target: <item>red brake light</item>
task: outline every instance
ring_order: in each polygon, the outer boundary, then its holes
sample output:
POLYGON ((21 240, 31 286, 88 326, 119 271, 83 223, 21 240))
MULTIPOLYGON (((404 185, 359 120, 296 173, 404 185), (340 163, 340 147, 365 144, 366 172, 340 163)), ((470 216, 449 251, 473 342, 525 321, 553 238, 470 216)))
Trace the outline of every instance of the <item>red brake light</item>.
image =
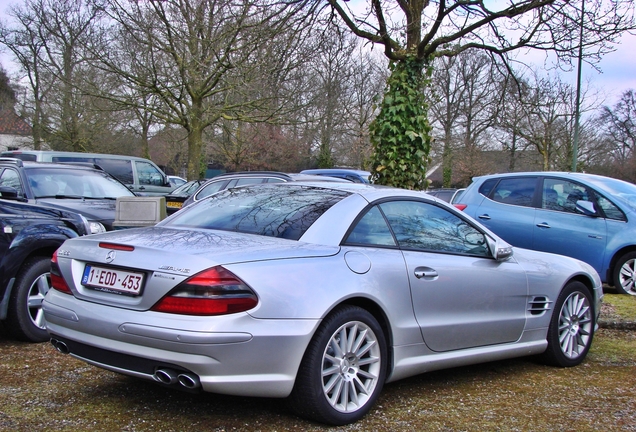
POLYGON ((151 310, 158 312, 204 316, 221 315, 241 312, 254 308, 258 303, 258 298, 250 287, 229 271, 219 265, 195 275, 180 284, 171 291, 154 305, 151 310))
POLYGON ((55 251, 52 257, 51 262, 50 276, 51 278, 51 287, 63 293, 72 295, 70 288, 62 276, 59 267, 57 257, 57 251, 55 251))
POLYGON ((467 208, 467 205, 465 204, 453 204, 455 207, 462 211, 466 209, 464 208, 467 208))
POLYGON ((100 248, 110 249, 124 251, 134 251, 134 247, 132 246, 118 244, 112 243, 100 242, 99 245, 100 248))

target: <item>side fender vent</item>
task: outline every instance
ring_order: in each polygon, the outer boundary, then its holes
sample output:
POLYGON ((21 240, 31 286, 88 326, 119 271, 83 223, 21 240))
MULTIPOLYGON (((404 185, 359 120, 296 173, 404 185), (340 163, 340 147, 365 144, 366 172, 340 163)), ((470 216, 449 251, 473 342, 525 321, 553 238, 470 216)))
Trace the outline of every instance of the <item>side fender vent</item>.
POLYGON ((547 297, 543 296, 539 296, 531 299, 529 303, 528 310, 532 316, 537 316, 543 314, 550 309, 551 301, 547 297))

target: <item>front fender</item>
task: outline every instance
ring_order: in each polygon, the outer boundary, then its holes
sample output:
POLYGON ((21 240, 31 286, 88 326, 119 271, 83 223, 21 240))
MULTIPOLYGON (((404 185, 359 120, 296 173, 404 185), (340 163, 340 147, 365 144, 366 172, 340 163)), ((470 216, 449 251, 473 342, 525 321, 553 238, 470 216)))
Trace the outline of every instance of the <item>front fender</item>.
POLYGON ((71 229, 65 226, 42 224, 44 225, 35 225, 23 228, 12 241, 4 256, 0 259, 0 304, 4 304, 6 299, 10 295, 9 284, 16 276, 26 259, 32 255, 51 255, 66 240, 71 238, 78 237, 77 233, 71 229))

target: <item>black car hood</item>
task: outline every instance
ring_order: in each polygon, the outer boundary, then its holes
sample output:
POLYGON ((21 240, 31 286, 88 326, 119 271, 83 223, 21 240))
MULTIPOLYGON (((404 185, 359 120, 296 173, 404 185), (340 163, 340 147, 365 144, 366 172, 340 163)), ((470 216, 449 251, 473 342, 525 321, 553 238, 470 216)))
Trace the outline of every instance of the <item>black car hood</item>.
POLYGON ((97 221, 103 224, 108 231, 112 230, 112 225, 116 216, 116 200, 104 199, 65 199, 46 198, 36 200, 36 202, 60 209, 73 211, 81 214, 86 217, 89 221, 97 221))

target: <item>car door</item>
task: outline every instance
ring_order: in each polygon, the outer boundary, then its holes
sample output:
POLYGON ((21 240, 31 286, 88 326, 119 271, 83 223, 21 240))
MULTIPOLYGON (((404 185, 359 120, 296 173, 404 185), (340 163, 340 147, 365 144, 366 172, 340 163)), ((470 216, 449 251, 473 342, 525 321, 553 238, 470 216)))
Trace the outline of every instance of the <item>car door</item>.
POLYGON ((166 176, 154 165, 145 161, 133 160, 134 169, 134 173, 136 177, 135 187, 135 191, 147 196, 162 196, 170 193, 174 188, 167 180, 166 176))
POLYGON ((534 198, 538 176, 524 176, 522 177, 502 178, 493 188, 489 190, 484 199, 474 213, 475 218, 507 242, 515 246, 526 248, 532 248, 533 242, 533 229, 535 218, 534 198))
POLYGON ((432 203, 408 200, 381 203, 379 207, 387 219, 402 251, 405 259, 410 286, 414 312, 426 344, 430 349, 441 352, 517 341, 525 328, 526 317, 527 280, 525 273, 514 260, 498 261, 492 258, 485 235, 473 224, 447 209, 432 203))
POLYGON ((564 179, 547 177, 543 179, 541 191, 541 206, 536 210, 533 237, 532 249, 574 257, 590 264, 601 274, 607 240, 607 225, 605 219, 598 210, 595 216, 585 215, 576 205, 579 200, 591 202, 596 206, 595 198, 589 189, 584 185, 564 179))

